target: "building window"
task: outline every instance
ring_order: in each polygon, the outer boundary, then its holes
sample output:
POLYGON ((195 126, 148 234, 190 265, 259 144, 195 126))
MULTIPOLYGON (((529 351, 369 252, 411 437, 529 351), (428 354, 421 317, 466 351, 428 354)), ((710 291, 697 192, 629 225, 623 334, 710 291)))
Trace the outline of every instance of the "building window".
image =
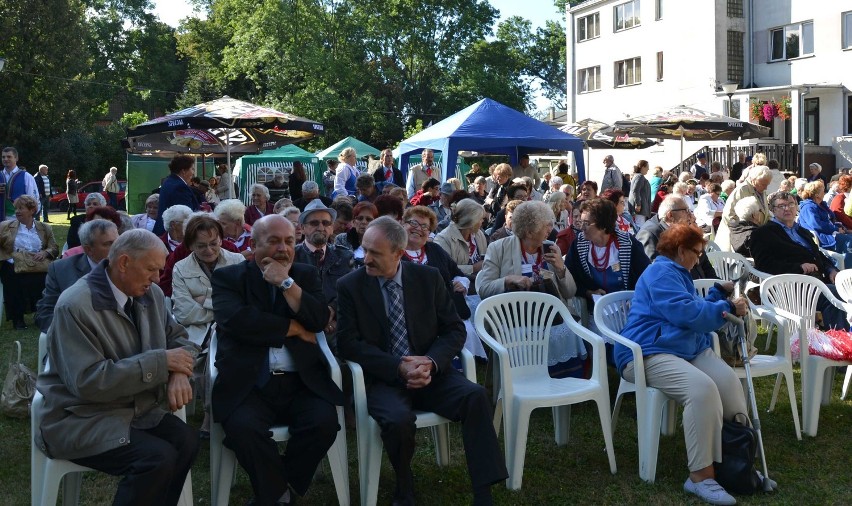
POLYGON ((790 59, 813 54, 814 50, 814 35, 812 22, 806 22, 788 25, 780 28, 770 30, 771 57, 771 61, 776 61, 790 59))
POLYGON ((596 66, 594 67, 586 68, 578 70, 577 91, 578 94, 600 90, 600 66, 596 66))
POLYGON ((846 135, 852 135, 852 96, 847 96, 847 126, 846 135))
POLYGON ((663 0, 655 0, 655 20, 659 20, 663 19, 663 0))
POLYGON ((727 0, 727 16, 730 18, 744 18, 743 4, 743 0, 727 0))
POLYGON ((740 118, 740 99, 732 99, 725 102, 726 106, 723 114, 730 117, 738 119, 740 118))
POLYGON ((664 76, 663 68, 663 52, 661 52, 663 51, 657 52, 657 81, 662 81, 664 76))
POLYGON ((614 67, 615 87, 627 86, 641 83, 641 58, 638 57, 615 62, 614 67))
POLYGON ((640 0, 633 0, 614 7, 614 31, 620 31, 635 27, 640 25, 640 0))
POLYGON ((729 30, 727 33, 727 81, 739 83, 743 82, 744 74, 744 32, 729 30))
POLYGON ((578 18, 577 23, 577 41, 579 42, 599 37, 600 33, 599 28, 599 13, 595 13, 584 17, 578 18))
POLYGON ((819 98, 806 98, 804 101, 804 138, 806 144, 819 145, 819 98))
POLYGON ((842 45, 843 48, 852 48, 852 11, 842 14, 842 38, 843 36, 842 45))

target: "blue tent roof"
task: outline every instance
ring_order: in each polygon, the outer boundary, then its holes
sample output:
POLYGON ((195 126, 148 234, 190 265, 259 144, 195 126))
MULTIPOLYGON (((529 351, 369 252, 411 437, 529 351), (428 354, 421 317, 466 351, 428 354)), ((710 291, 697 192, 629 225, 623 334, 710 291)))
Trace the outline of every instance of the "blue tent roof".
POLYGON ((585 180, 582 140, 486 97, 485 98, 403 141, 398 148, 401 156, 399 167, 405 171, 408 166, 408 159, 411 154, 427 148, 442 152, 444 156, 444 178, 454 177, 458 152, 463 150, 489 154, 507 154, 513 165, 517 163, 519 155, 546 151, 573 152, 579 180, 585 180))

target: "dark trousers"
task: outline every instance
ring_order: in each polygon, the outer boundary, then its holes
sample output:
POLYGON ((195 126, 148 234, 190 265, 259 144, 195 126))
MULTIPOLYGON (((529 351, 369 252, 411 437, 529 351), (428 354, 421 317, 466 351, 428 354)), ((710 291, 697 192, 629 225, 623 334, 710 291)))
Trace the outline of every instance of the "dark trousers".
POLYGON ((3 285, 3 292, 6 311, 6 320, 11 321, 23 321, 25 313, 34 311, 36 302, 41 298, 45 285, 46 273, 14 273, 14 265, 2 260, 0 264, 0 281, 3 285))
MULTIPOLYGON (((41 196, 40 199, 41 207, 42 221, 47 222, 49 221, 49 216, 48 218, 50 201, 50 196, 41 196)), ((36 220, 40 217, 36 216, 36 220)))
POLYGON ((224 444, 235 452, 238 461, 249 476, 258 506, 272 505, 286 492, 288 483, 298 495, 304 495, 308 489, 318 465, 335 440, 339 427, 335 406, 311 392, 296 373, 289 373, 272 377, 262 389, 253 389, 240 406, 222 422, 226 436, 224 444), (270 428, 274 425, 288 425, 290 435, 284 456, 280 456, 277 444, 272 438, 270 428))
POLYGON ((457 370, 451 369, 433 377, 431 383, 424 388, 411 390, 399 385, 392 385, 376 382, 367 386, 368 412, 379 424, 385 449, 396 474, 395 501, 402 503, 413 503, 414 496, 411 466, 415 443, 415 409, 434 412, 453 421, 461 421, 464 446, 470 479, 474 489, 504 480, 508 477, 503 454, 500 450, 492 420, 492 407, 485 389, 480 385, 470 382, 457 370))
MULTIPOLYGON (((846 312, 830 303, 828 299, 822 295, 820 295, 817 302, 816 310, 822 312, 823 324, 826 328, 832 328, 836 329, 849 330, 850 326, 847 320, 846 312)), ((826 285, 836 298, 842 300, 839 296, 836 288, 834 284, 828 284, 826 285)))
POLYGON ((108 201, 108 205, 112 207, 114 208, 112 209, 118 210, 118 193, 108 192, 107 191, 108 201))
POLYGON ((75 463, 101 471, 111 475, 123 475, 113 501, 113 505, 165 506, 177 504, 187 475, 199 450, 198 434, 195 430, 172 414, 167 414, 155 428, 145 430, 130 428, 130 443, 97 455, 73 460, 75 463))

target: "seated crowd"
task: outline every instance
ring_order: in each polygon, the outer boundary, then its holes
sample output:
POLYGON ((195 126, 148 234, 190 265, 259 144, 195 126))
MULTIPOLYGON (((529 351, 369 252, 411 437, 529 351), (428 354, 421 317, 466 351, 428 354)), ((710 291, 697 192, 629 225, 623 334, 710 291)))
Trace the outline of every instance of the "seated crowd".
MULTIPOLYGON (((86 215, 73 218, 68 257, 50 263, 46 273, 22 273, 13 268, 22 250, 38 261, 58 259, 59 252, 49 226, 33 220, 35 205, 28 196, 15 200, 16 216, 0 225, 3 285, 9 319, 21 329, 28 306, 37 300, 35 323, 47 334, 49 366, 37 381, 45 400, 36 442, 50 457, 67 459, 123 478, 116 496, 131 497, 134 504, 175 504, 198 449, 199 434, 171 414, 201 393, 205 414, 200 435, 209 437, 210 422, 223 424, 225 441, 249 476, 257 505, 288 504, 307 493, 317 467, 340 431, 335 407, 352 401, 331 379, 315 335, 322 331, 335 356, 361 364, 367 378, 367 401, 395 473, 394 504, 413 504, 414 410, 432 411, 461 423, 474 504, 491 504, 490 486, 507 478, 485 388, 467 381, 451 363, 464 347, 485 360, 486 355, 469 320, 480 300, 508 291, 544 291, 573 307, 573 298, 583 298, 590 311, 599 295, 624 290, 636 290, 624 335, 642 346, 648 382, 683 404, 689 475, 684 489, 714 504, 733 504, 733 498, 714 481, 713 462, 721 459, 721 422, 746 409, 738 379, 710 349, 709 333, 722 325, 724 312, 746 313, 745 299, 727 300, 733 287, 720 281, 705 299, 695 294, 692 280, 718 277, 703 251, 709 235, 722 248, 753 257, 756 268, 770 274, 797 273, 818 276, 832 289, 837 269, 819 248, 850 252, 846 223, 852 224, 852 205, 845 206, 852 176, 841 176, 830 202, 824 203, 825 185, 818 177, 795 195, 785 180, 771 196, 766 190, 777 174, 757 155, 733 188, 716 165, 698 181, 687 171, 682 181, 641 159, 621 187, 609 181, 621 173, 607 156, 607 187, 599 198, 595 181, 584 181, 577 196, 564 166, 537 185, 525 166, 495 165, 465 188, 459 179, 444 180, 428 149, 406 183, 387 149, 375 171, 360 173, 351 147, 341 154, 333 185, 302 180, 297 198, 271 201, 269 185, 251 185, 249 205, 229 197, 208 203, 187 187, 195 169, 188 156, 176 156, 159 195, 148 197, 144 214, 122 217, 94 193, 85 200, 86 215), (217 380, 209 390, 195 358, 207 349, 215 333, 217 380), (269 427, 288 424, 290 437, 282 457, 269 427)), ((581 340, 563 324, 554 328, 547 362, 552 377, 583 376, 587 351, 581 340)), ((609 346, 608 362, 630 381, 634 367, 626 348, 609 346)), ((822 297, 820 305, 826 326, 849 328, 845 314, 822 297)))

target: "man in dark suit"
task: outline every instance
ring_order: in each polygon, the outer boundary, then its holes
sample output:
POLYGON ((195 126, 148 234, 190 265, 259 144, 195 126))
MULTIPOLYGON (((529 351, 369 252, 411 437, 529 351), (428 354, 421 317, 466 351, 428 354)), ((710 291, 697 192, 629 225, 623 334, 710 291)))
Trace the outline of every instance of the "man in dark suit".
POLYGON ((331 349, 337 351, 335 333, 337 323, 337 281, 353 270, 354 262, 352 251, 342 248, 338 248, 328 242, 331 236, 337 213, 334 209, 327 208, 319 199, 310 202, 298 218, 303 230, 304 241, 295 247, 295 262, 311 265, 319 270, 322 281, 322 288, 330 313, 330 317, 324 329, 331 349))
MULTIPOLYGON (((775 192, 769 198, 768 205, 774 216, 771 220, 753 231, 750 240, 751 251, 754 257, 755 267, 759 270, 773 275, 789 273, 811 275, 823 281, 835 296, 839 298, 836 288, 833 283, 838 270, 830 259, 820 252, 811 232, 802 228, 796 223, 797 205, 794 197, 787 192, 775 192)), ((822 313, 824 323, 827 327, 849 329, 846 313, 832 304, 825 297, 820 296, 816 309, 822 313)))
POLYGON ((302 211, 304 211, 306 206, 313 201, 317 199, 321 201, 326 207, 331 206, 333 201, 328 197, 320 195, 318 184, 314 181, 305 181, 302 185, 302 197, 294 201, 293 205, 297 207, 302 211))
POLYGON ((384 183, 389 182, 399 187, 405 187, 405 180, 400 170, 394 166, 394 159, 391 149, 384 149, 380 155, 380 166, 371 173, 379 190, 382 191, 384 187, 384 183))
POLYGON ((331 379, 314 335, 328 323, 329 313, 316 267, 294 263, 295 230, 289 220, 279 215, 270 215, 257 220, 252 231, 253 261, 216 269, 213 276, 213 307, 217 324, 218 350, 216 360, 218 375, 212 391, 212 408, 214 420, 222 424, 226 435, 225 445, 234 450, 239 463, 248 473, 258 505, 289 504, 295 499, 293 494, 304 495, 307 491, 317 466, 336 438, 339 428, 335 406, 343 403, 343 395, 331 379), (269 429, 272 425, 288 424, 290 436, 283 459, 269 429))
POLYGON ((96 219, 85 223, 79 228, 79 235, 84 253, 59 260, 50 264, 42 297, 37 303, 35 321, 41 332, 47 333, 53 318, 55 305, 61 293, 74 284, 78 280, 87 274, 99 263, 108 256, 111 247, 118 237, 118 231, 116 225, 110 221, 101 219, 96 219))
MULTIPOLYGON (((659 254, 656 249, 661 233, 673 224, 695 224, 695 219, 683 198, 673 195, 669 195, 661 203, 657 214, 646 221, 637 233, 636 238, 643 246, 647 256, 652 262, 659 254)), ((693 279, 719 279, 706 255, 701 255, 698 262, 690 272, 693 279)))
POLYGON ((414 504, 414 492, 410 463, 414 452, 415 410, 431 411, 450 419, 461 421, 465 451, 476 505, 491 504, 491 485, 507 478, 507 472, 491 419, 491 406, 484 388, 469 381, 451 365, 452 359, 459 354, 465 340, 465 327, 457 315, 440 273, 436 269, 411 262, 400 262, 407 242, 406 232, 397 221, 389 217, 381 217, 371 222, 361 242, 365 252, 365 266, 341 279, 338 285, 338 336, 340 355, 361 365, 366 373, 368 412, 380 426, 385 449, 396 474, 394 504, 414 504))

